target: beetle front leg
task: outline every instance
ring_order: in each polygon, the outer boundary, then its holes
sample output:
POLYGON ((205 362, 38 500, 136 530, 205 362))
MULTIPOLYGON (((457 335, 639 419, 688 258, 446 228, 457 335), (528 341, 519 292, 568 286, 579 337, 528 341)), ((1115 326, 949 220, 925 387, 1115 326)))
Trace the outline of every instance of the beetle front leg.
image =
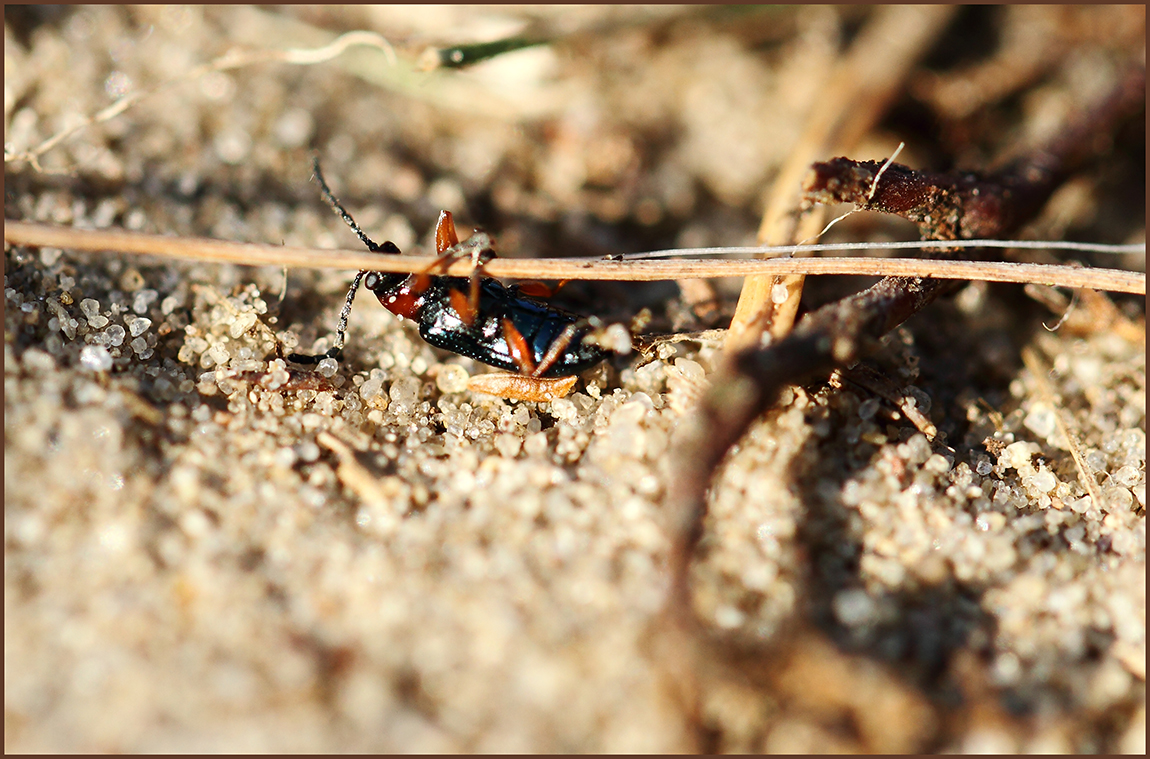
POLYGON ((356 275, 350 287, 337 324, 335 343, 326 353, 316 355, 295 353, 287 355, 286 359, 295 363, 307 365, 317 364, 325 358, 333 358, 338 360, 341 356, 346 337, 347 326, 354 299, 360 285, 365 276, 371 272, 362 269, 356 275))

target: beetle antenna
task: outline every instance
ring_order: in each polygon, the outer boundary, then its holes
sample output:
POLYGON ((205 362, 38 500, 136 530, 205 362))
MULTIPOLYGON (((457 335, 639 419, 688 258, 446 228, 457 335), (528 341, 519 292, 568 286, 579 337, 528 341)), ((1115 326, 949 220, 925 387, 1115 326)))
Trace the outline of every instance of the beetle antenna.
POLYGON ((325 181, 320 167, 319 156, 315 155, 313 159, 313 167, 314 177, 320 186, 324 199, 373 253, 399 254, 401 250, 393 243, 387 240, 381 245, 376 243, 365 234, 346 210, 335 197, 325 181))

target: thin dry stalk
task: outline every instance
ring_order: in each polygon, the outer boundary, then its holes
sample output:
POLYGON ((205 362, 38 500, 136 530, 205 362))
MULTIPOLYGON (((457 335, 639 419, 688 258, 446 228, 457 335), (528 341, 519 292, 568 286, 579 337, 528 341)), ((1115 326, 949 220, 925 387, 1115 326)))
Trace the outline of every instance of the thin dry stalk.
MULTIPOLYGON (((636 261, 537 259, 495 259, 485 265, 485 272, 496 277, 551 280, 654 281, 693 278, 744 276, 754 274, 781 275, 870 275, 1040 284, 1116 292, 1146 294, 1146 273, 1109 269, 1092 269, 1063 265, 887 258, 822 258, 755 260, 646 260, 636 261)), ((91 252, 111 252, 243 265, 306 268, 364 269, 385 272, 415 273, 427 270, 438 259, 431 256, 381 256, 354 250, 328 250, 225 241, 203 238, 184 238, 116 230, 96 230, 6 220, 4 234, 7 244, 91 252)), ((451 276, 469 276, 473 268, 469 261, 460 259, 441 271, 451 276)))

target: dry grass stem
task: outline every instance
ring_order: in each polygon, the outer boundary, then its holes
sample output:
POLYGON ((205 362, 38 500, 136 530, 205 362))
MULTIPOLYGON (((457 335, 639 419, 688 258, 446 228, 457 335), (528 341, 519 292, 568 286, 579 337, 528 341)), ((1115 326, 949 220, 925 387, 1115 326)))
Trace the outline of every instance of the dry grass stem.
MULTIPOLYGON (((947 279, 1041 284, 1139 294, 1146 293, 1146 273, 1059 265, 943 260, 842 258, 747 260, 650 260, 634 261, 539 259, 496 259, 485 265, 486 272, 495 277, 554 280, 651 281, 714 277, 732 277, 753 275, 813 275, 914 276, 947 279)), ((313 268, 365 269, 386 272, 423 272, 438 259, 431 256, 380 256, 353 250, 327 250, 147 234, 120 230, 89 230, 36 223, 8 221, 4 231, 6 243, 92 252, 104 251, 244 265, 313 268)), ((453 276, 469 276, 473 266, 467 260, 453 262, 443 273, 453 276)))

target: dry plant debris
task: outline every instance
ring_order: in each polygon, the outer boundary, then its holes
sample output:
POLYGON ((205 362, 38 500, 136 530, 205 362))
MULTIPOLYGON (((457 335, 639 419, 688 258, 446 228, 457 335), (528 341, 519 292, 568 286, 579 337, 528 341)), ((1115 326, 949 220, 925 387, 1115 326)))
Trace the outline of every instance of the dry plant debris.
MULTIPOLYGON (((331 327, 349 278, 341 273, 84 253, 53 246, 5 245, 5 748, 11 751, 684 751, 1145 751, 1145 344, 1141 302, 1078 303, 1119 328, 1041 328, 1052 316, 1015 286, 972 284, 880 339, 864 366, 887 390, 860 389, 850 374, 780 391, 776 408, 754 418, 709 485, 708 513, 689 574, 694 629, 667 622, 679 448, 699 421, 699 399, 741 390, 720 376, 720 339, 658 342, 646 356, 591 372, 569 398, 535 404, 484 399, 464 391, 475 364, 434 350, 380 307, 355 310, 347 359, 302 385, 275 353, 310 346, 331 327), (1098 496, 1088 494, 1064 430, 1074 436, 1098 496), (907 415, 908 401, 938 432, 932 442, 907 415)), ((308 185, 309 150, 320 148, 335 191, 371 236, 418 249, 442 207, 498 236, 503 256, 557 257, 754 242, 764 191, 806 131, 828 67, 892 10, 815 8, 459 8, 7 7, 5 13, 5 219, 308 248, 340 246, 346 232, 308 185), (423 52, 512 40, 544 41, 461 68, 418 71, 423 52), (351 47, 336 57, 299 58, 362 29, 391 45, 351 47), (297 53, 220 60, 272 46, 297 53), (35 162, 17 158, 65 131, 35 162)), ((909 144, 897 162, 947 175, 1051 138, 1081 106, 1114 89, 1144 51, 1143 8, 954 9, 908 61, 856 148, 812 156, 881 162, 901 139, 909 144)), ((1144 131, 1137 119, 1092 136, 1091 155, 1023 231, 1036 239, 1144 241, 1144 131)), ((652 333, 724 327, 736 303, 731 283, 715 282, 714 312, 700 322, 672 284, 571 284, 566 305, 622 322, 648 311, 652 333)), ((833 229, 833 240, 892 239, 907 233, 891 215, 855 214, 833 229)), ((820 278, 806 282, 799 319, 861 287, 820 278)), ((1143 256, 1081 256, 1087 264, 1144 271, 1143 256)))

